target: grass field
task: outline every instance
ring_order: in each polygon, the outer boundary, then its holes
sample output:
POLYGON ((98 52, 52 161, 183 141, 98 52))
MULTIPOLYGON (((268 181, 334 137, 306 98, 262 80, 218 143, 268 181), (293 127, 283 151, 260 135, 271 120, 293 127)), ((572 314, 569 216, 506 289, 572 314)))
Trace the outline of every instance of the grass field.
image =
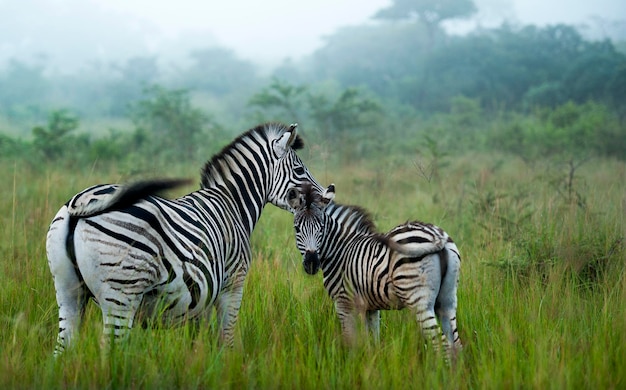
MULTIPOLYGON (((129 338, 107 354, 100 352, 101 318, 99 309, 90 302, 78 342, 60 360, 51 358, 58 326, 54 290, 45 255, 45 238, 49 222, 61 204, 76 192, 94 183, 123 181, 128 178, 115 169, 74 172, 66 167, 34 168, 27 164, 2 162, 0 180, 4 183, 0 195, 0 388, 304 388, 463 388, 604 388, 626 388, 626 164, 613 161, 592 160, 576 172, 576 181, 564 189, 560 184, 566 173, 553 164, 525 165, 515 159, 471 155, 451 160, 437 178, 429 178, 410 161, 403 165, 381 164, 376 167, 337 165, 338 169, 315 160, 308 165, 323 184, 337 183, 337 202, 358 204, 370 209, 381 231, 412 218, 439 224, 455 239, 463 257, 459 296, 458 325, 465 347, 454 370, 447 367, 425 347, 414 318, 406 311, 382 312, 380 344, 366 343, 356 349, 343 348, 334 308, 322 286, 320 273, 313 278, 303 272, 292 234, 292 215, 268 205, 253 235, 253 263, 248 276, 233 349, 222 350, 217 346, 215 322, 208 323, 194 336, 188 327, 165 329, 133 329, 129 338)), ((195 177, 200 166, 174 166, 162 175, 195 177)))

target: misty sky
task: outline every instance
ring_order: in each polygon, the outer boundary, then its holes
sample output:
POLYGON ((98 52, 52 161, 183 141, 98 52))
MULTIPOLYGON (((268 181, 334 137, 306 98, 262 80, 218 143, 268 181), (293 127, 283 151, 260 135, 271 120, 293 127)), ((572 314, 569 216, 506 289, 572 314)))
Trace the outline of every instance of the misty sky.
MULTIPOLYGON (((12 58, 36 58, 37 53, 46 53, 46 60, 68 68, 88 59, 110 61, 130 56, 168 53, 170 57, 185 56, 189 49, 217 45, 234 49, 239 56, 260 62, 277 63, 288 57, 299 59, 322 45, 324 36, 328 36, 341 27, 371 22, 371 16, 378 10, 390 4, 391 0, 318 0, 304 1, 282 0, 187 0, 167 1, 141 0, 0 0, 0 63, 12 58)), ((602 30, 605 24, 597 20, 626 20, 626 0, 474 0, 480 11, 476 18, 482 26, 493 27, 506 20, 522 24, 552 24, 561 22, 575 25, 590 24, 602 30)))

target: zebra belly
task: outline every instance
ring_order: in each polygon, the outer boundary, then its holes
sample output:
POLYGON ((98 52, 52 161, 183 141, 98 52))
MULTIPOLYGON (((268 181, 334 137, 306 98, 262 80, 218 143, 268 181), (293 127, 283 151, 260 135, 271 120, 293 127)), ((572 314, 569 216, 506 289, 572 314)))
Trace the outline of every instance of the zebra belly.
POLYGON ((175 325, 194 318, 203 317, 207 317, 215 300, 214 295, 207 292, 195 298, 188 288, 187 284, 180 279, 159 287, 144 294, 141 306, 138 312, 138 317, 148 320, 152 320, 169 325, 175 325))
POLYGON ((390 310, 401 309, 403 305, 402 301, 397 296, 389 270, 388 266, 389 262, 388 254, 386 252, 384 257, 376 257, 364 264, 368 266, 363 272, 366 278, 361 278, 361 283, 367 284, 360 289, 357 289, 358 293, 364 297, 361 299, 367 302, 367 310, 390 310))
POLYGON ((202 315, 215 300, 220 288, 220 278, 214 274, 219 267, 200 266, 209 263, 206 259, 198 259, 190 254, 190 259, 179 259, 176 254, 157 240, 145 240, 146 231, 126 232, 124 239, 115 239, 110 236, 104 241, 101 229, 82 222, 76 227, 74 244, 77 266, 89 290, 103 310, 113 307, 136 312, 140 319, 158 318, 168 323, 176 323, 202 315))
POLYGON ((366 285, 361 286, 354 283, 347 285, 332 298, 336 301, 341 296, 350 301, 355 309, 362 312, 370 310, 392 310, 401 309, 404 307, 402 302, 395 293, 394 287, 388 278, 382 278, 378 284, 372 281, 366 285))

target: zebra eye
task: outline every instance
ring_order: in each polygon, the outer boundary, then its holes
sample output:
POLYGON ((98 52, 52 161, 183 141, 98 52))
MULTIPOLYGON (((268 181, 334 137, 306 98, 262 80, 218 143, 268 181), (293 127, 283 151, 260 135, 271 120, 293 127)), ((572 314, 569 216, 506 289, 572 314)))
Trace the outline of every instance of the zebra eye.
POLYGON ((300 228, 298 226, 294 226, 294 229, 296 233, 300 233, 300 228))
POLYGON ((303 175, 305 173, 305 169, 304 168, 300 166, 301 167, 296 167, 294 170, 294 172, 298 175, 303 175))

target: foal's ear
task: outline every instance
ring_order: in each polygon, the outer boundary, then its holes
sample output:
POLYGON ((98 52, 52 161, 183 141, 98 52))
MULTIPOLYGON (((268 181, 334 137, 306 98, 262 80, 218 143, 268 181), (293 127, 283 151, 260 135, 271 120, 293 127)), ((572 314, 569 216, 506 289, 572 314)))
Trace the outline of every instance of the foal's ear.
POLYGON ((295 210, 299 209, 301 204, 301 199, 300 192, 295 188, 290 188, 287 193, 287 201, 290 207, 295 210))
POLYGON ((321 204, 325 207, 333 201, 335 196, 335 187, 334 183, 330 185, 329 185, 322 196, 321 200, 321 204))

